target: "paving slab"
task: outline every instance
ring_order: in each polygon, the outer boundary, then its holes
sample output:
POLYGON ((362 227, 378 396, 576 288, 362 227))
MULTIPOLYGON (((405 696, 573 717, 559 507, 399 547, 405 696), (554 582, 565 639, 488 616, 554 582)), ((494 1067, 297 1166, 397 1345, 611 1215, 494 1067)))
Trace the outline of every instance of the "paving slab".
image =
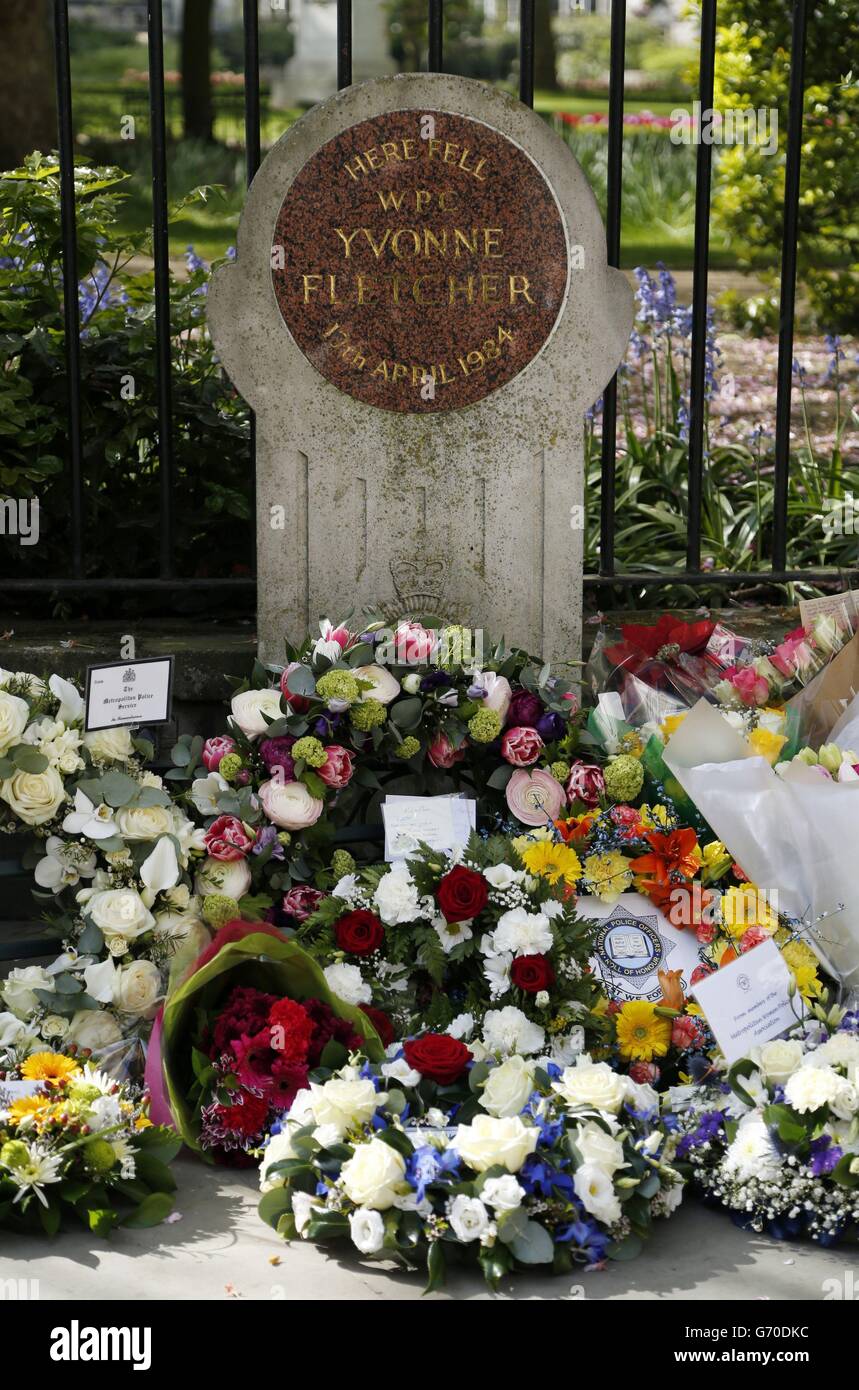
MULTIPOLYGON (((405 1301, 422 1298, 422 1279, 387 1264, 360 1262, 343 1245, 326 1249, 301 1242, 286 1245, 257 1217, 256 1173, 213 1169, 185 1155, 174 1166, 179 1185, 176 1207, 182 1219, 150 1230, 124 1230, 105 1243, 85 1232, 70 1231, 55 1240, 0 1235, 0 1282, 27 1280, 30 1299, 84 1301, 112 1300, 405 1301)), ((524 1300, 564 1300, 821 1301, 859 1286, 859 1252, 849 1245, 826 1251, 808 1243, 779 1242, 738 1230, 726 1215, 691 1201, 670 1220, 658 1223, 644 1255, 629 1263, 611 1263, 605 1271, 558 1277, 538 1273, 505 1280, 498 1298, 524 1300)), ((428 1297, 443 1300, 483 1300, 494 1297, 470 1269, 451 1269, 446 1289, 428 1297)))

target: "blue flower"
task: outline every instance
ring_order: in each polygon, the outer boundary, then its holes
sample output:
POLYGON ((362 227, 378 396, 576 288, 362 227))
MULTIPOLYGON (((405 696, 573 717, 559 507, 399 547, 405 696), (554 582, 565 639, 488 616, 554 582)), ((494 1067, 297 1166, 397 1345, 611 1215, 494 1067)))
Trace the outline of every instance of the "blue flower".
POLYGON ((579 1256, 589 1264, 601 1263, 607 1256, 610 1238, 594 1221, 579 1219, 564 1227, 558 1228, 555 1233, 555 1242, 571 1244, 571 1253, 579 1256))
POLYGON ((831 1136, 823 1135, 811 1142, 810 1150, 811 1156, 811 1166, 814 1176, 819 1177, 831 1173, 843 1156, 843 1150, 837 1145, 833 1144, 831 1136))
POLYGON ((458 1172, 461 1160, 457 1151, 453 1149, 441 1151, 430 1145, 425 1145, 415 1151, 413 1155, 407 1159, 405 1175, 406 1181, 415 1189, 417 1201, 422 1202, 425 1198, 427 1186, 446 1176, 455 1176, 458 1172))

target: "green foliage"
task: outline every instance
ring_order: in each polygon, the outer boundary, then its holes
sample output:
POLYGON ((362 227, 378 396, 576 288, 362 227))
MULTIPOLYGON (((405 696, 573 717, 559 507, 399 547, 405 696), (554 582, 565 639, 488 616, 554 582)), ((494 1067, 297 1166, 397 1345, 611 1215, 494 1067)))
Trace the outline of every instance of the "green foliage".
MULTIPOLYGON (((75 179, 81 344, 81 393, 84 457, 87 575, 147 576, 157 572, 159 461, 153 272, 135 272, 132 262, 151 253, 149 232, 132 238, 116 229, 126 175, 116 167, 91 168, 78 162, 75 179)), ((16 574, 63 572, 68 569, 68 390, 65 367, 59 182, 57 158, 35 154, 19 169, 0 175, 0 496, 38 496, 41 504, 41 544, 7 552, 16 574)), ((183 575, 228 574, 245 562, 251 543, 246 411, 218 367, 203 321, 207 270, 200 265, 182 282, 171 276, 171 296, 175 549, 183 575)), ((200 188, 183 200, 183 205, 209 198, 211 190, 200 188)))
MULTIPOLYGON (((801 191, 799 213, 799 281, 808 292, 822 330, 856 332, 859 323, 859 81, 848 69, 856 48, 856 10, 854 0, 818 0, 809 17, 806 57, 801 191)), ((779 149, 777 156, 748 142, 725 148, 719 163, 714 215, 727 231, 741 263, 748 263, 755 252, 765 251, 775 267, 781 251, 790 64, 791 6, 784 0, 724 0, 719 9, 715 103, 718 109, 777 109, 779 149)))

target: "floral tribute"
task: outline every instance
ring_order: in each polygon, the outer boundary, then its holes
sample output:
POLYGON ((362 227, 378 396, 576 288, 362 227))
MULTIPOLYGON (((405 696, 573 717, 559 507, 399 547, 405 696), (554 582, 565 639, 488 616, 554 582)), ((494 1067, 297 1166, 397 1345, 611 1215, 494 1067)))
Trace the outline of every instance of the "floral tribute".
POLYGON ((50 965, 15 968, 0 985, 0 1039, 58 1048, 73 1046, 107 1055, 117 1075, 140 1068, 140 1045, 165 994, 170 968, 185 957, 193 959, 209 938, 195 891, 194 865, 204 854, 204 832, 187 817, 157 774, 144 770, 143 761, 153 750, 143 741, 134 742, 127 728, 82 734, 83 700, 73 685, 54 675, 47 684, 34 675, 1 673, 6 683, 0 689, 0 770, 0 789, 7 811, 32 838, 24 861, 32 866, 43 917, 55 930, 64 950, 50 965))
MULTIPOLYGON (((206 739, 184 737, 173 751, 175 766, 167 777, 185 791, 188 804, 203 821, 207 856, 201 869, 206 919, 217 927, 240 908, 245 916, 268 914, 277 924, 289 926, 305 909, 314 876, 331 861, 333 828, 365 819, 379 819, 378 802, 384 792, 433 794, 462 789, 477 798, 479 814, 497 820, 512 813, 532 825, 537 803, 540 822, 566 805, 570 762, 578 737, 578 700, 574 685, 523 652, 498 644, 482 649, 482 633, 454 625, 435 630, 407 620, 393 629, 371 621, 358 631, 323 620, 320 636, 289 649, 289 663, 278 677, 257 663, 250 682, 231 698, 229 732, 206 739)), ((342 873, 350 858, 342 850, 333 858, 342 873)))
POLYGON ((805 1235, 826 1246, 855 1235, 859 1224, 859 1014, 815 1003, 788 1037, 771 1040, 701 1086, 678 1087, 667 1094, 665 1123, 676 1136, 676 1162, 708 1200, 729 1210, 738 1224, 786 1240, 805 1235))
POLYGON ((159 1224, 172 1211, 175 1183, 167 1166, 181 1145, 174 1133, 151 1125, 142 1093, 113 1080, 79 1055, 55 1052, 34 1052, 22 1059, 16 1049, 0 1047, 0 1228, 15 1231, 36 1231, 54 1235, 71 1219, 99 1236, 107 1236, 116 1226, 141 1227, 159 1224))
POLYGON ((464 850, 444 856, 427 848, 401 866, 374 865, 342 878, 309 918, 297 928, 297 937, 319 960, 332 991, 353 1003, 382 1010, 394 1037, 403 1037, 420 1026, 466 1034, 500 1006, 521 1021, 521 1043, 527 1036, 530 1052, 546 1048, 560 1061, 581 1050, 584 1025, 594 1026, 598 989, 589 968, 591 941, 589 924, 577 920, 572 888, 579 871, 576 853, 560 842, 481 838, 475 833, 464 850))
POLYGON ((489 1054, 478 1043, 471 1048, 449 1036, 431 1034, 388 1048, 388 1060, 375 1066, 354 1055, 345 1067, 315 1071, 274 1130, 262 1156, 260 1214, 284 1239, 347 1240, 360 1255, 426 1271, 428 1291, 442 1284, 449 1259, 459 1257, 479 1266, 491 1287, 516 1269, 549 1266, 557 1273, 601 1268, 608 1259, 637 1255, 656 1217, 670 1215, 682 1200, 682 1180, 670 1161, 674 1142, 659 1125, 657 1094, 583 1054, 563 1070, 547 1056, 535 1061, 514 1052, 489 1054))
POLYGON ((155 1066, 148 1064, 146 1073, 152 1089, 170 1108, 177 1129, 188 1146, 213 1161, 247 1167, 278 1114, 288 1107, 314 1067, 341 1065, 356 1047, 373 1056, 382 1053, 370 1016, 333 996, 319 967, 295 941, 286 941, 275 928, 238 921, 225 925, 170 994, 163 1015, 160 1038, 153 1037, 153 1050, 161 1052, 155 1066))

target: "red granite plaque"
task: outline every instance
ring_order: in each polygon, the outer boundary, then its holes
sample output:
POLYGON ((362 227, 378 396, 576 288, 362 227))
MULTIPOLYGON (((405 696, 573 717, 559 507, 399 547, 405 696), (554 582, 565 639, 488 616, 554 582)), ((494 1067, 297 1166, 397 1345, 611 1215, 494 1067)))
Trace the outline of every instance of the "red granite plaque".
POLYGON ((444 112, 397 111, 354 125, 319 149, 289 186, 277 220, 272 251, 273 286, 283 319, 304 354, 324 377, 357 399, 390 411, 419 413, 461 408, 480 400, 515 376, 535 357, 550 336, 564 301, 568 276, 566 238, 559 208, 545 178, 523 149, 480 121, 444 112))

